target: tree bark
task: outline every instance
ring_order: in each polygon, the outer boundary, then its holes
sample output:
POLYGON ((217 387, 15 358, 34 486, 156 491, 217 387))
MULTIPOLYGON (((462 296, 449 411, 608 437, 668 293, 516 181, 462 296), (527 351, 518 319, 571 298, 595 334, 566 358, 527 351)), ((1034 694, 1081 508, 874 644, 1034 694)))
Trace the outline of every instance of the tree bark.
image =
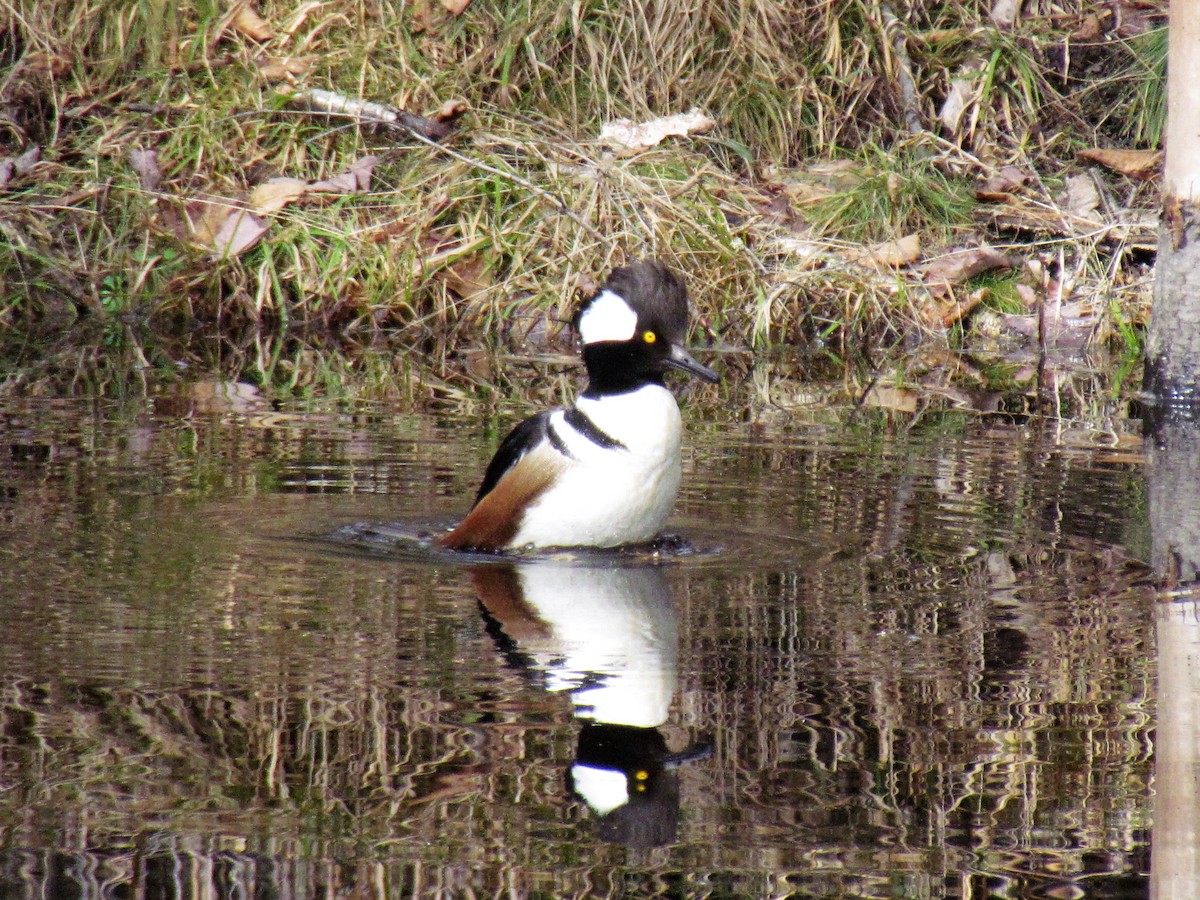
POLYGON ((1172 0, 1170 11, 1167 100, 1168 119, 1163 184, 1163 202, 1151 325, 1148 339, 1144 388, 1162 405, 1200 405, 1200 15, 1200 0, 1172 0))

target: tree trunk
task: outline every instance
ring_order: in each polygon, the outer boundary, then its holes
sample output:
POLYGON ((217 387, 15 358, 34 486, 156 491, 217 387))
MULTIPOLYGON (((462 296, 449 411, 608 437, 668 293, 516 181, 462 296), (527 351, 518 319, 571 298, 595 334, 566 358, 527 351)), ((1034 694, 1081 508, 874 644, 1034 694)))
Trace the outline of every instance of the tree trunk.
POLYGON ((1164 406, 1189 406, 1200 404, 1200 15, 1200 0, 1172 0, 1170 11, 1167 100, 1168 110, 1166 149, 1163 182, 1163 201, 1151 326, 1148 340, 1144 388, 1164 406))

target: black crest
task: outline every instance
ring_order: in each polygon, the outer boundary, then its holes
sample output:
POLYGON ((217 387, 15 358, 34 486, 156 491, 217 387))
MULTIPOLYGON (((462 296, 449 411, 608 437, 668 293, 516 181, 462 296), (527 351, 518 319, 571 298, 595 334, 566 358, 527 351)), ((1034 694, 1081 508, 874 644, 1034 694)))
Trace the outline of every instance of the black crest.
MULTIPOLYGON (((639 327, 653 329, 673 344, 682 342, 686 335, 688 323, 688 303, 686 290, 680 279, 662 263, 648 259, 636 261, 627 266, 614 269, 601 289, 609 291, 625 299, 639 315, 639 327)), ((595 298, 592 297, 582 305, 573 322, 577 329, 579 316, 595 298)))

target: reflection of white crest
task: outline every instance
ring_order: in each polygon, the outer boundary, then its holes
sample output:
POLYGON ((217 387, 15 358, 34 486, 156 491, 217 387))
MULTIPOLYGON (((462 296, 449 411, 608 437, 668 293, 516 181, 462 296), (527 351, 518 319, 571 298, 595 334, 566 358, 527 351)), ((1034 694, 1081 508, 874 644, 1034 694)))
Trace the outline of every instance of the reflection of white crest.
POLYGON ((621 806, 629 801, 628 781, 625 771, 595 767, 576 763, 571 769, 573 788, 587 803, 590 808, 599 815, 604 815, 621 806))
POLYGON ((544 560, 522 564, 509 571, 490 566, 476 571, 475 578, 484 605, 528 657, 546 674, 549 690, 571 692, 577 715, 600 723, 652 727, 664 724, 676 686, 677 620, 661 571, 653 567, 590 567, 544 560))

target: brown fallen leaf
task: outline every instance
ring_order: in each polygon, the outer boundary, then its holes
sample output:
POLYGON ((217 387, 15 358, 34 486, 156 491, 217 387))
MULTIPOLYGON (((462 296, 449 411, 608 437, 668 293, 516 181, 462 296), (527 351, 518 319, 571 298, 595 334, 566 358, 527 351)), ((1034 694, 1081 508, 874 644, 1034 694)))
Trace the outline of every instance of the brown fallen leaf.
POLYGON ((62 52, 35 51, 24 55, 21 59, 19 67, 23 75, 36 74, 56 78, 60 77, 70 70, 72 62, 71 57, 62 52))
POLYGON ((1093 148, 1081 151, 1076 155, 1079 159, 1096 163, 1130 177, 1146 181, 1156 179, 1162 172, 1163 152, 1155 150, 1136 150, 1113 148, 1093 148))
POLYGON ((438 271, 436 275, 449 289, 463 299, 469 298, 490 288, 494 282, 492 278, 488 261, 482 254, 477 253, 459 259, 438 271))
POLYGON ((15 173, 21 175, 27 174, 32 171, 39 161, 41 157, 42 149, 40 145, 33 145, 20 155, 13 159, 15 173))
POLYGON ((454 17, 461 15, 470 4, 471 0, 439 0, 441 6, 454 17))
POLYGON ((130 150, 129 158, 131 167, 138 176, 141 188, 146 191, 155 192, 160 188, 162 181, 162 175, 158 165, 155 151, 135 147, 130 150))
POLYGON ((40 159, 42 148, 38 145, 33 145, 19 156, 0 159, 0 189, 6 188, 14 176, 27 174, 32 171, 40 159))
POLYGON ((1109 4, 1113 17, 1113 31, 1117 37, 1124 39, 1134 38, 1154 29, 1164 26, 1167 13, 1167 4, 1160 2, 1148 2, 1148 0, 1116 0, 1109 4))
POLYGON ((875 384, 869 389, 863 398, 863 405, 870 407, 886 409, 908 413, 915 413, 918 407, 920 396, 917 392, 896 386, 875 384))
POLYGON ((232 213, 239 211, 238 207, 227 201, 214 197, 198 195, 185 202, 182 210, 186 223, 187 236, 193 241, 199 244, 211 246, 216 235, 232 213))
POLYGON ((1070 35, 1072 42, 1085 43, 1091 43, 1099 41, 1102 37, 1104 32, 1100 17, 1095 13, 1089 13, 1082 18, 1074 31, 1070 35))
POLYGON ((1007 268, 1013 265, 1005 254, 987 245, 951 253, 933 260, 924 268, 923 278, 932 295, 939 298, 951 296, 951 286, 961 283, 983 272, 998 268, 1007 268))
POLYGON ((231 25, 240 33, 257 41, 269 41, 274 35, 273 30, 269 24, 259 16, 247 0, 239 0, 234 7, 231 25))
POLYGON ((1098 210, 1103 200, 1095 180, 1088 174, 1073 175, 1067 179, 1065 195, 1059 197, 1059 202, 1068 213, 1079 218, 1087 219, 1098 210))
POLYGON ((848 261, 872 266, 879 269, 888 268, 898 268, 916 261, 920 256, 921 251, 919 235, 914 233, 899 239, 855 249, 846 254, 848 261))
POLYGON ((930 295, 919 307, 920 316, 927 326, 936 329, 945 329, 964 319, 982 303, 991 294, 988 289, 982 288, 972 292, 963 299, 958 299, 951 289, 945 288, 943 292, 936 293, 931 289, 930 295))
POLYGON ((436 230, 424 236, 425 255, 419 264, 421 273, 443 283, 447 289, 465 299, 491 287, 494 283, 488 261, 482 253, 473 250, 480 245, 478 241, 470 244, 444 230, 436 230))
POLYGON ((445 101, 439 108, 437 112, 430 117, 432 121, 449 125, 452 124, 466 112, 470 108, 465 100, 455 99, 445 101))
POLYGON ((250 209, 257 214, 264 215, 278 211, 301 197, 310 190, 309 184, 301 179, 286 177, 275 177, 255 187, 251 192, 248 202, 250 209))
POLYGON ((686 136, 707 131, 715 127, 716 122, 698 110, 694 109, 687 113, 661 117, 644 123, 636 124, 628 119, 615 120, 602 125, 599 137, 600 141, 623 153, 634 153, 653 147, 669 136, 686 136))
POLYGON ((1051 316, 1047 314, 1042 320, 1036 315, 1002 315, 1002 321, 1005 327, 1015 333, 1028 338, 1038 339, 1043 334, 1047 345, 1067 349, 1077 349, 1086 345, 1091 338, 1099 322, 1099 316, 1072 317, 1060 316, 1051 316))
POLYGON ((989 13, 991 19, 999 28, 1011 28, 1020 16, 1023 0, 994 0, 989 13))
POLYGON ((355 160, 346 171, 327 179, 315 182, 308 186, 308 191, 315 192, 358 193, 368 189, 375 165, 378 163, 378 156, 368 155, 355 160))
POLYGON ((236 257, 254 247, 261 239, 268 229, 268 222, 248 210, 239 210, 231 211, 213 238, 211 255, 213 259, 218 260, 236 257))
POLYGON ((316 57, 312 55, 277 58, 260 56, 255 59, 255 63, 261 76, 268 81, 292 81, 296 78, 305 74, 310 70, 316 61, 316 57))
POLYGON ((1001 201, 1012 195, 1020 193, 1031 180, 1030 174, 1015 166, 1005 166, 989 175, 976 190, 976 199, 980 201, 1001 201))

